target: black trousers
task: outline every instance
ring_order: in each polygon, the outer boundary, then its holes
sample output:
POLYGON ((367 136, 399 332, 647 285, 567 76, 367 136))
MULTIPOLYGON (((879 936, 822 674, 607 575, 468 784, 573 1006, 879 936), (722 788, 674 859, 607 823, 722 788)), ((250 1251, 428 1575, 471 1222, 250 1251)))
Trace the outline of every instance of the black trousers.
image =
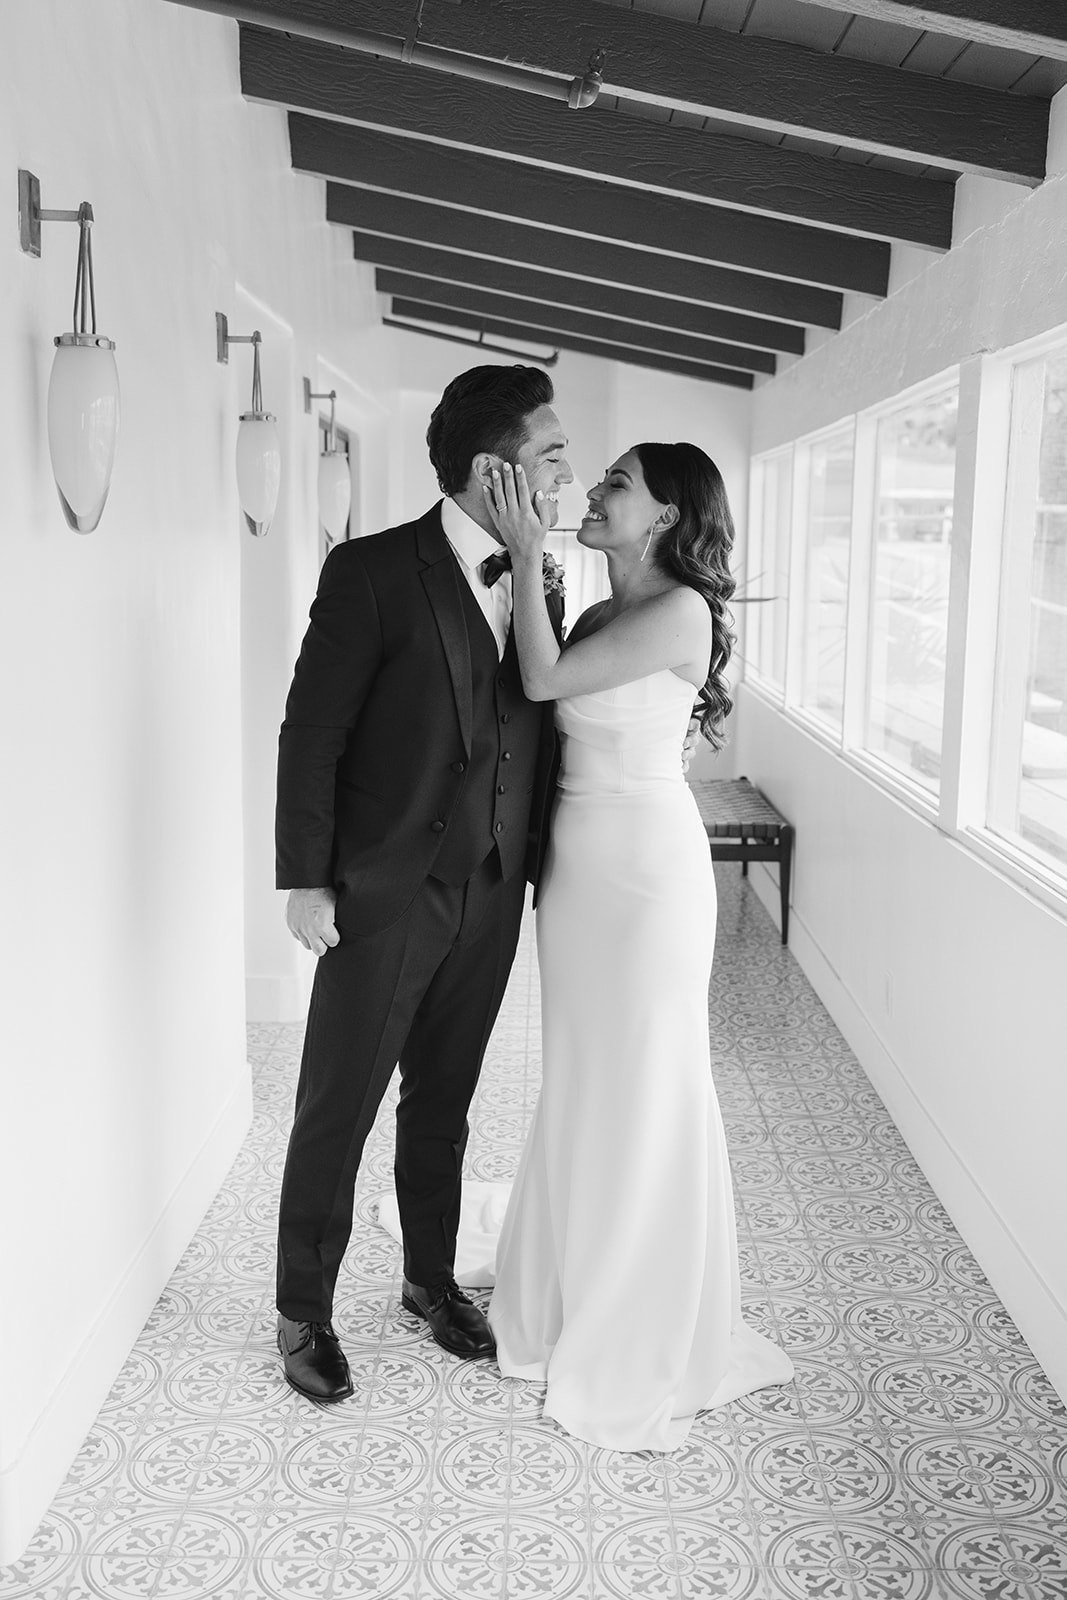
POLYGON ((404 1240, 404 1272, 409 1281, 431 1288, 452 1274, 459 1217, 461 1172, 468 1133, 467 1113, 513 961, 524 901, 525 881, 521 871, 504 883, 496 850, 462 887, 427 879, 409 910, 389 929, 367 936, 346 935, 339 906, 340 943, 319 959, 312 994, 280 1203, 277 1298, 279 1312, 295 1320, 326 1321, 331 1317, 336 1280, 351 1231, 355 1181, 364 1145, 397 1062, 401 1070, 401 1092, 397 1110, 395 1180, 404 1240))

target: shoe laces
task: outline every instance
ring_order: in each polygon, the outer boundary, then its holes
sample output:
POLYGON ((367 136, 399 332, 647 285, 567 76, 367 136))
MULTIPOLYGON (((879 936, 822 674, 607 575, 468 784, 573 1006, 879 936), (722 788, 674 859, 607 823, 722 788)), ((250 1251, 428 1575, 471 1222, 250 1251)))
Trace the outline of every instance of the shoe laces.
POLYGON ((338 1342, 338 1338, 332 1326, 332 1322, 309 1322, 305 1325, 308 1331, 308 1338, 313 1345, 321 1337, 333 1342, 338 1342))
POLYGON ((463 1304, 472 1305, 473 1301, 459 1287, 454 1279, 448 1279, 435 1293, 431 1302, 431 1308, 435 1309, 449 1299, 463 1304))

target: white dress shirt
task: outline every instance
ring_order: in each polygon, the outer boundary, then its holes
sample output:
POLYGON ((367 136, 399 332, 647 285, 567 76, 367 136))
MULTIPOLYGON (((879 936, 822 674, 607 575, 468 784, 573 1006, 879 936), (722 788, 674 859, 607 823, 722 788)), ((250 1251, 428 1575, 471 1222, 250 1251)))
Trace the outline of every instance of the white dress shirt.
POLYGON ((482 578, 481 565, 490 555, 501 553, 504 547, 475 521, 453 500, 447 497, 442 502, 441 513, 444 533, 458 561, 460 569, 496 638, 499 658, 503 657, 510 629, 512 609, 512 573, 504 571, 491 588, 486 586, 482 578))

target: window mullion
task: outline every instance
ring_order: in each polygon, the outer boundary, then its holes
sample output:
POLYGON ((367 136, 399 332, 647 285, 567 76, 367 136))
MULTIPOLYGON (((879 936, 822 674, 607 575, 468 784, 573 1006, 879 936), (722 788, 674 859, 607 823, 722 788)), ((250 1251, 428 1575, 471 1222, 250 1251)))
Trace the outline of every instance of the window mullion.
MULTIPOLYGON (((766 459, 753 462, 749 488, 747 533, 745 556, 745 580, 738 599, 759 592, 761 570, 765 562, 767 519, 766 501, 771 472, 766 459)), ((758 679, 764 675, 764 658, 766 650, 766 625, 758 606, 746 605, 737 607, 734 613, 740 627, 740 641, 743 673, 748 676, 750 670, 758 679)))
POLYGON ((989 768, 988 817, 990 825, 1014 832, 1017 823, 1023 742, 1027 714, 1034 546, 1042 427, 1045 366, 1043 360, 1015 366, 1012 385, 1009 466, 1006 495, 1003 501, 1003 556, 1000 569, 1000 608, 996 639, 996 673, 989 768))
POLYGON ((854 444, 853 479, 847 608, 843 709, 843 745, 845 749, 862 747, 864 739, 872 536, 875 493, 875 462, 876 420, 870 415, 857 417, 854 444))
POLYGON ((787 623, 784 699, 785 706, 796 706, 802 699, 805 653, 805 605, 806 587, 804 578, 808 556, 808 535, 807 518, 809 450, 799 445, 794 451, 790 508, 789 585, 787 623))
MULTIPOLYGON (((977 356, 961 363, 959 377, 952 533, 950 551, 941 754, 941 776, 938 811, 940 827, 954 833, 961 823, 965 714, 968 701, 973 706, 977 698, 977 681, 966 670, 974 663, 974 652, 969 659, 968 645, 981 632, 981 617, 970 610, 987 575, 978 565, 974 523, 981 522, 984 508, 980 505, 982 389, 984 358, 977 356)), ((992 657, 992 637, 985 641, 992 657)))

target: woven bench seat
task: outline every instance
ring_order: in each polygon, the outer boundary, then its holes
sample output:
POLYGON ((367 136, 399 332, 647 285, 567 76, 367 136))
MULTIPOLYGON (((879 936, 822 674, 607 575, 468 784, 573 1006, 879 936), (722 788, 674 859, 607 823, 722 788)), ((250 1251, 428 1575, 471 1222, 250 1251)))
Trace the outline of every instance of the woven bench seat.
POLYGON ((787 943, 788 931, 790 875, 794 828, 746 777, 735 780, 691 780, 690 785, 709 839, 712 860, 740 861, 745 876, 750 861, 776 861, 779 866, 782 945, 787 943))

